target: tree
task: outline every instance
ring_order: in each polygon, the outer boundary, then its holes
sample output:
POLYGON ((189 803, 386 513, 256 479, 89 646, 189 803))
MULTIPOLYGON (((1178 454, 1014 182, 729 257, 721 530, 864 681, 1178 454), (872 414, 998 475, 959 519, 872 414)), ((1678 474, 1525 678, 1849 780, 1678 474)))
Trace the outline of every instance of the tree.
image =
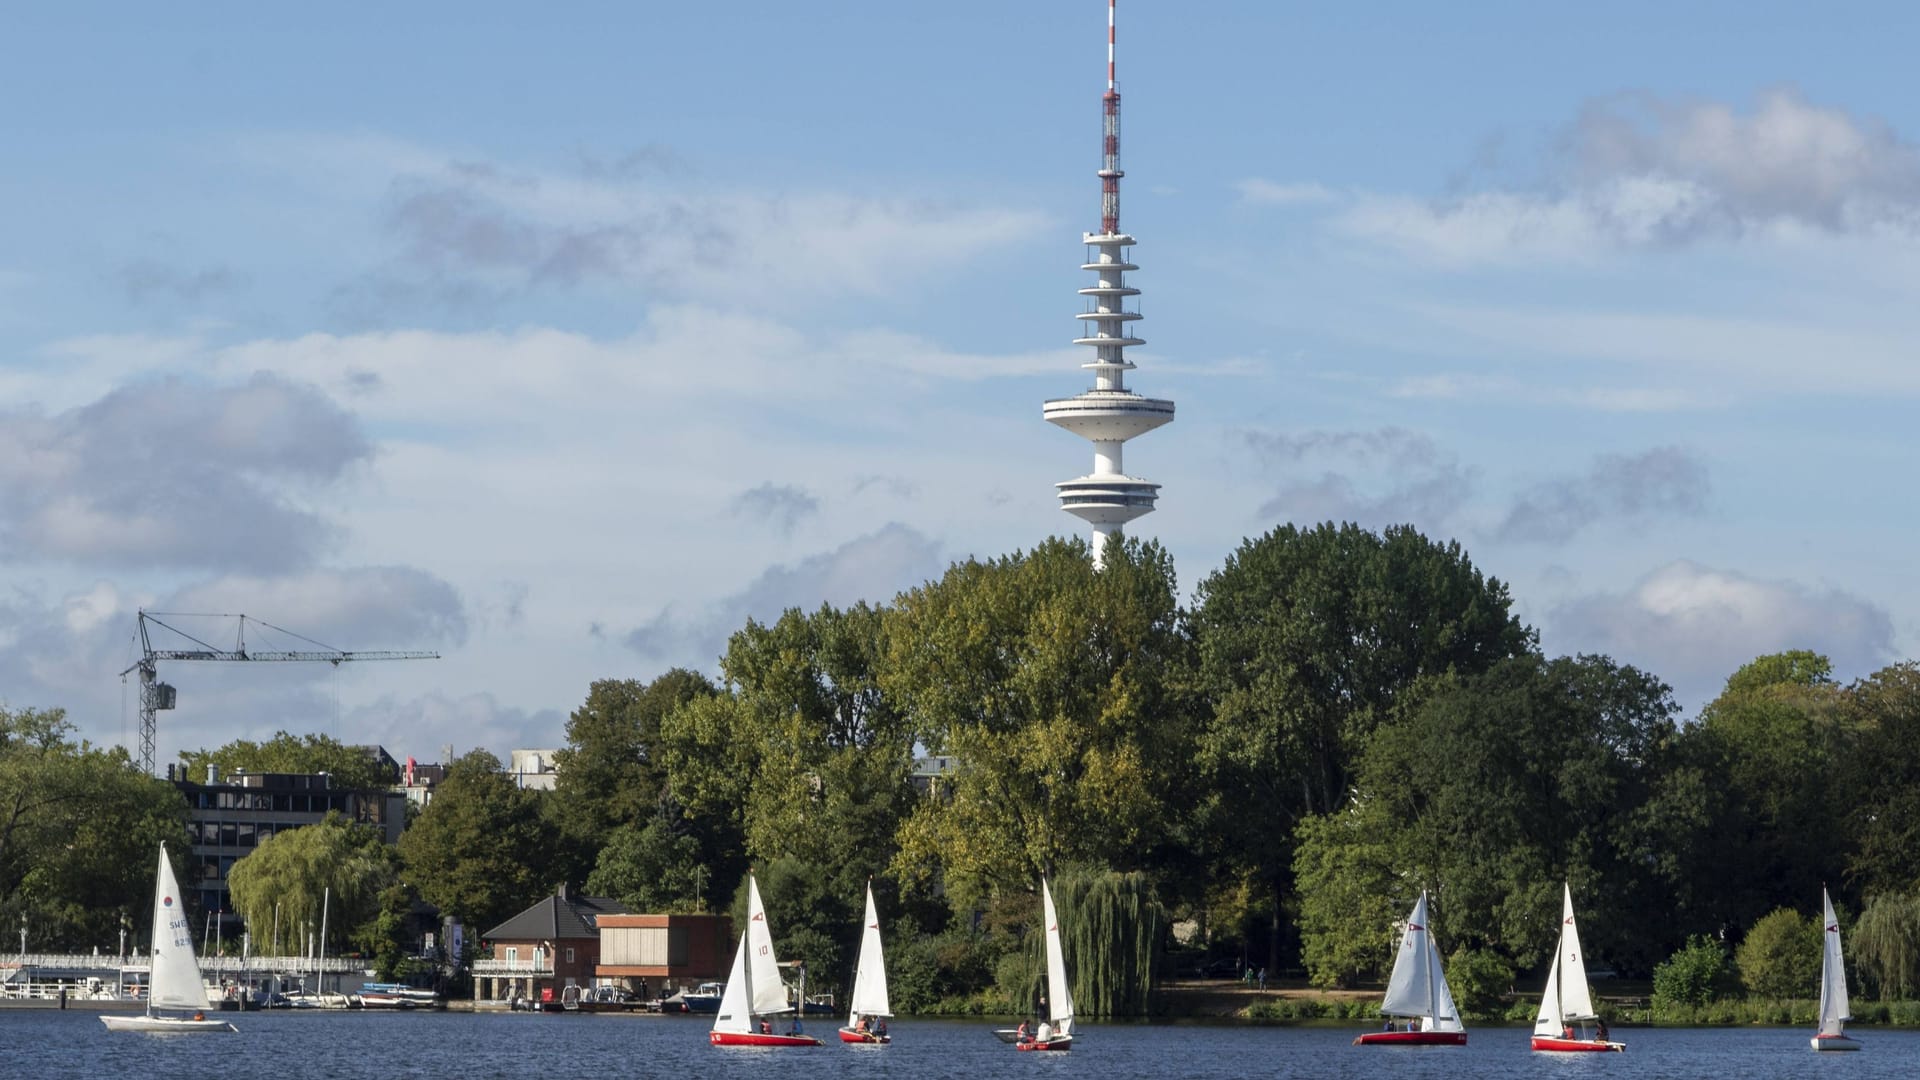
POLYGON ((496 757, 484 750, 474 750, 451 762, 431 801, 398 841, 406 878, 426 901, 482 930, 512 916, 562 883, 549 875, 547 856, 556 841, 553 830, 540 811, 539 792, 516 787, 496 757))
POLYGON ((627 823, 616 828, 600 851, 595 868, 585 884, 590 894, 616 897, 637 912, 698 912, 704 910, 705 865, 701 862, 701 846, 682 816, 668 804, 642 827, 627 823))
POLYGON ((334 953, 355 935, 356 928, 379 912, 381 893, 397 882, 398 859, 378 828, 349 822, 339 813, 331 813, 320 823, 280 832, 265 840, 232 866, 228 876, 229 894, 261 951, 279 955, 303 953, 307 935, 321 935, 324 915, 326 938, 321 944, 334 953))
POLYGON ((1726 969, 1727 957, 1725 949, 1714 939, 1701 935, 1689 937, 1687 944, 1654 968, 1653 978, 1655 1006, 1696 1008, 1710 1002, 1726 969))
POLYGON ((186 805, 172 786, 145 775, 121 747, 102 749, 71 738, 73 729, 62 709, 0 709, 0 924, 12 925, 26 915, 36 948, 79 951, 93 946, 115 946, 122 925, 140 933, 150 919, 155 850, 167 840, 176 859, 187 850, 186 805))
MULTIPOLYGON (((1144 1016, 1150 1012, 1152 985, 1161 965, 1167 920, 1148 877, 1140 872, 1120 873, 1093 867, 1066 870, 1051 881, 1065 965, 1071 977, 1071 991, 1077 1016, 1144 1016)), ((1029 914, 1023 930, 1021 951, 1008 956, 1000 967, 1001 989, 1018 1012, 1034 1011, 1046 993, 1045 928, 1040 918, 1042 904, 1036 890, 1024 899, 1029 914)))
POLYGON ((1920 985, 1920 898, 1911 893, 1893 892, 1875 895, 1870 899, 1850 935, 1848 953, 1861 974, 1871 981, 1880 1000, 1907 1000, 1920 985))
POLYGON ((181 756, 188 778, 202 777, 210 764, 221 777, 241 771, 257 773, 329 774, 333 787, 346 790, 386 787, 398 781, 387 764, 362 747, 345 745, 325 734, 294 735, 281 730, 263 744, 239 739, 214 750, 182 751, 181 756))
POLYGON ((1361 800, 1339 813, 1306 818, 1298 828, 1294 872, 1300 901, 1299 918, 1305 968, 1314 986, 1345 988, 1361 977, 1380 973, 1394 956, 1396 920, 1412 906, 1418 891, 1395 867, 1400 853, 1392 842, 1393 824, 1379 820, 1377 800, 1361 800))
POLYGON ((921 743, 956 762, 936 797, 918 800, 901 834, 894 870, 903 883, 926 892, 939 881, 956 910, 975 909, 1000 893, 1028 893, 1043 870, 1072 862, 1137 870, 1174 834, 1181 777, 1191 756, 1183 713, 1169 686, 1184 646, 1177 632, 1174 570, 1163 548, 1131 539, 1111 552, 1103 570, 1094 571, 1081 542, 1052 540, 1023 555, 955 564, 941 579, 901 596, 888 621, 888 655, 880 685, 913 720, 921 743))
POLYGON ((555 754, 557 777, 554 793, 558 815, 569 833, 596 848, 612 830, 622 826, 644 827, 655 814, 663 792, 665 768, 660 758, 661 724, 669 714, 692 701, 716 693, 712 683, 698 672, 675 668, 648 682, 605 679, 592 682, 585 702, 573 712, 566 725, 567 746, 555 754))
POLYGON ((1396 915, 1425 886, 1445 911, 1444 930, 1453 940, 1470 948, 1498 950, 1522 968, 1543 961, 1557 938, 1562 881, 1570 883, 1580 904, 1582 937, 1590 955, 1651 967, 1663 944, 1644 933, 1670 901, 1671 888, 1652 852, 1673 838, 1685 843, 1686 821, 1645 813, 1657 793, 1674 729, 1669 691, 1657 678, 1600 657, 1543 659, 1525 656, 1503 660, 1481 675, 1426 678, 1406 696, 1396 721, 1378 728, 1358 764, 1354 806, 1329 823, 1302 826, 1300 896, 1307 955, 1339 955, 1345 941, 1378 942, 1385 922, 1379 909, 1358 908, 1367 892, 1384 893, 1396 915))
POLYGON ((1502 659, 1529 654, 1534 637, 1514 616, 1506 585, 1478 572, 1458 545, 1434 543, 1406 525, 1380 533, 1328 523, 1306 531, 1286 525, 1245 543, 1197 589, 1197 605, 1186 620, 1197 660, 1191 679, 1211 714, 1201 738, 1200 758, 1209 780, 1204 812, 1210 824, 1210 847, 1226 865, 1243 865, 1258 875, 1274 896, 1275 949, 1269 965, 1279 965, 1277 921, 1292 891, 1292 856, 1296 826, 1309 816, 1335 813, 1348 797, 1354 764, 1374 729, 1388 717, 1399 698, 1423 676, 1479 673, 1502 659))
POLYGON ((1846 778, 1832 802, 1850 808, 1850 832, 1857 838, 1847 877, 1868 893, 1910 890, 1920 879, 1920 665, 1910 661, 1889 666, 1849 686, 1842 711, 1858 732, 1841 772, 1846 778))
POLYGON ((1818 921, 1787 908, 1779 908, 1761 918, 1749 931, 1736 950, 1735 959, 1742 981, 1751 993, 1770 998, 1806 997, 1817 990, 1820 975, 1823 931, 1818 921))

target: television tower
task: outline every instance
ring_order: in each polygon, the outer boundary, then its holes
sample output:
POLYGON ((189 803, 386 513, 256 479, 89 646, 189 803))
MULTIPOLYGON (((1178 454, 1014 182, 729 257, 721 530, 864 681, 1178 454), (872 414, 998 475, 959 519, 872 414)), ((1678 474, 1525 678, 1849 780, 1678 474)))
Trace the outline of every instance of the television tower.
POLYGON ((1094 463, 1091 474, 1055 484, 1063 509, 1091 525, 1094 566, 1101 566, 1108 537, 1119 534, 1126 523, 1153 511, 1160 486, 1125 474, 1121 453, 1125 442, 1173 420, 1175 407, 1171 400, 1144 398, 1125 387, 1125 372, 1136 367, 1123 355, 1126 347, 1146 344, 1132 334, 1130 324, 1142 316, 1126 307, 1126 299, 1140 293, 1125 283, 1124 274, 1139 269, 1127 259, 1135 238, 1119 231, 1120 101, 1114 70, 1114 0, 1108 0, 1107 83, 1103 100, 1103 124, 1101 232, 1083 234, 1089 257, 1081 269, 1095 273, 1095 285, 1077 291, 1088 300, 1078 318, 1088 330, 1073 343, 1094 348, 1094 358, 1081 366, 1094 372, 1094 387, 1073 397, 1045 401, 1043 418, 1093 443, 1094 463))

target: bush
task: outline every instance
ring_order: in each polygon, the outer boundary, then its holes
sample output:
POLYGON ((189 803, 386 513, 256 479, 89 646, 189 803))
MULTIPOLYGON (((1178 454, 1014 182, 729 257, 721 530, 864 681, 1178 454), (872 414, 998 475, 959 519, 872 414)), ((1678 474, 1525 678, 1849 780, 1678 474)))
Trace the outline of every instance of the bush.
MULTIPOLYGON (((1822 929, 1818 921, 1781 907, 1761 918, 1750 930, 1736 951, 1736 961, 1742 981, 1750 992, 1767 998, 1786 998, 1806 994, 1818 984, 1821 963, 1822 929)), ((1783 1017, 1779 1022, 1791 1022, 1783 1017)))
POLYGON ((1501 1013, 1503 999, 1511 990, 1514 972, 1510 964, 1500 955, 1491 951, 1470 949, 1463 946, 1456 950, 1446 965, 1446 978, 1454 996, 1456 1005, 1463 1014, 1477 1019, 1497 1017, 1501 1013))
POLYGON ((1662 1010, 1677 1007, 1696 1008, 1706 1004, 1714 997, 1717 984, 1725 971, 1727 958, 1725 951, 1719 943, 1707 937, 1696 935, 1664 962, 1656 966, 1653 973, 1653 990, 1654 1006, 1662 1010))

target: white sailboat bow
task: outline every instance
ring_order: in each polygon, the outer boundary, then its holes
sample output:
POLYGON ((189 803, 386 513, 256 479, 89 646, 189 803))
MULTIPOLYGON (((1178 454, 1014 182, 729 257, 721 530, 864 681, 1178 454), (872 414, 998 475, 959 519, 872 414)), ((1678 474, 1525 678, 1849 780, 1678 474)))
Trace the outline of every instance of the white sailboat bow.
POLYGON ((1058 917, 1048 884, 1043 877, 1043 912, 1046 925, 1045 942, 1048 973, 1049 1013, 1056 1037, 1072 1036, 1074 1007, 1064 960, 1058 917))
POLYGON ((1858 1050, 1859 1043, 1845 1034, 1845 1022, 1851 1019, 1849 999, 1838 923, 1828 894, 1823 888, 1823 956, 1819 1008, 1819 1030, 1810 1042, 1815 1050, 1858 1050))
POLYGON ((1444 967, 1430 932, 1427 894, 1423 891, 1409 918, 1394 964, 1381 1010, 1384 1015, 1419 1018, 1421 1031, 1460 1032, 1464 1030, 1445 978, 1444 967))
POLYGON ((205 1013, 212 1009, 193 948, 192 930, 164 842, 160 845, 153 912, 152 945, 146 1014, 140 1017, 102 1016, 101 1021, 111 1030, 178 1031, 237 1031, 227 1021, 207 1019, 205 1013))
POLYGON ((849 1025, 857 1022, 860 1017, 891 1016, 887 982, 876 906, 870 883, 867 890, 865 916, 850 1009, 849 1025))

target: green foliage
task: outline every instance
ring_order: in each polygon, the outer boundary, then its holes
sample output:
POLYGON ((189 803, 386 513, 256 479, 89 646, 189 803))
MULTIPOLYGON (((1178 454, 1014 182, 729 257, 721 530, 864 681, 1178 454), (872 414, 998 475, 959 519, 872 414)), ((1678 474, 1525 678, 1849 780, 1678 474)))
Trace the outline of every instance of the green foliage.
POLYGON ((598 680, 592 683, 585 702, 571 714, 566 726, 567 746, 555 754, 557 777, 554 794, 561 823, 571 835, 596 838, 622 826, 644 827, 656 812, 665 782, 663 763, 660 759, 660 728, 668 715, 692 701, 717 692, 705 676, 683 669, 672 669, 646 685, 634 680, 598 680))
POLYGON ((1328 523, 1306 531, 1285 525, 1244 544, 1197 589, 1198 606, 1185 619, 1196 649, 1195 688, 1210 708, 1199 750, 1207 781, 1201 807, 1208 845, 1220 864, 1251 868, 1274 894, 1276 914, 1292 886, 1293 845, 1298 824, 1309 816, 1335 813, 1349 796, 1355 763, 1375 730, 1422 677, 1479 672, 1505 658, 1531 653, 1534 636, 1513 616, 1506 585, 1481 575, 1458 545, 1432 542, 1410 527, 1391 527, 1382 534, 1328 523))
POLYGON ((1870 899, 1848 938, 1849 958, 1883 1001, 1910 998, 1920 985, 1920 897, 1903 891, 1877 894, 1870 899))
POLYGON ((1357 803, 1335 814, 1305 818, 1296 829, 1298 844, 1293 866, 1300 901, 1299 922, 1306 970, 1313 985, 1326 988, 1351 986, 1357 979, 1379 975, 1391 961, 1396 947, 1396 923, 1413 904, 1415 897, 1397 871, 1392 822, 1381 820, 1375 801, 1357 803))
POLYGON ((1457 1007, 1465 1017, 1493 1019, 1502 1015, 1504 999, 1511 993, 1515 973, 1513 967, 1498 953, 1484 949, 1473 949, 1462 946, 1454 951, 1446 962, 1446 977, 1457 1007))
POLYGON ((589 894, 615 897, 637 912, 699 912, 706 909, 699 841, 684 828, 684 819, 662 812, 640 828, 628 823, 615 829, 601 850, 594 870, 585 883, 589 894))
POLYGON ((348 746, 324 734, 293 735, 282 730, 263 743, 240 739, 213 750, 182 751, 181 756, 188 779, 203 779, 208 765, 213 765, 221 778, 235 772, 308 774, 329 773, 332 786, 339 789, 362 789, 384 787, 398 782, 390 768, 362 747, 348 746))
POLYGON ((1843 772, 1849 781, 1836 801, 1848 807, 1857 843, 1848 865, 1848 878, 1869 893, 1909 890, 1920 880, 1920 664, 1909 661, 1890 666, 1850 686, 1845 701, 1846 720, 1859 731, 1843 772))
POLYGON ((501 770, 499 759, 484 750, 475 750, 451 762, 429 805, 402 836, 398 845, 407 880, 417 886, 423 899, 485 933, 491 927, 517 913, 562 883, 548 877, 549 854, 555 843, 554 829, 541 813, 539 792, 519 788, 501 770))
MULTIPOLYGON (((1162 959, 1165 916, 1144 875, 1089 869, 1063 873, 1051 883, 1060 922, 1063 958, 1069 974, 1076 1015, 1083 1017, 1145 1015, 1150 1011, 1152 984, 1162 959)), ((1048 982, 1041 897, 1030 897, 1031 915, 1019 948, 1000 957, 995 968, 995 986, 1017 1013, 1038 1012, 1048 982)))
POLYGON ((1789 998, 1806 995, 1810 988, 1817 989, 1821 963, 1822 931, 1819 921, 1787 908, 1779 908, 1763 917, 1753 925, 1736 950, 1735 958, 1742 982, 1750 992, 1768 998, 1789 998))
POLYGON ((71 738, 73 730, 62 709, 0 708, 0 925, 15 926, 26 916, 30 949, 53 951, 117 948, 119 929, 125 924, 139 937, 148 932, 156 851, 167 840, 176 858, 187 849, 186 807, 175 789, 143 774, 121 747, 102 749, 71 738))
POLYGON ((1711 1000, 1726 969, 1728 959, 1724 948, 1715 940, 1702 935, 1694 935, 1681 949, 1653 969, 1654 1007, 1699 1007, 1711 1000))
POLYGON ((235 910, 243 916, 260 952, 272 955, 302 954, 308 934, 319 936, 325 914, 327 951, 338 954, 363 922, 379 914, 382 892, 397 882, 398 858, 377 828, 348 822, 342 815, 333 812, 320 823, 274 834, 233 865, 227 880, 235 910))
POLYGON ((373 915, 356 928, 352 936, 353 943, 370 959, 378 981, 402 980, 410 974, 414 966, 407 929, 415 894, 409 886, 395 882, 380 893, 373 915))
POLYGON ((1172 669, 1184 646, 1177 632, 1175 582, 1170 558, 1159 546, 1131 540, 1113 548, 1103 571, 1093 571, 1082 543, 1055 540, 1019 556, 955 564, 941 580, 902 595, 886 621, 887 654, 879 682, 928 750, 955 756, 959 768, 941 781, 940 797, 915 801, 891 869, 904 886, 927 895, 939 883, 958 911, 983 906, 995 895, 1027 892, 1044 870, 1072 863, 1138 868, 1174 834, 1189 731, 1170 686, 1172 669))

